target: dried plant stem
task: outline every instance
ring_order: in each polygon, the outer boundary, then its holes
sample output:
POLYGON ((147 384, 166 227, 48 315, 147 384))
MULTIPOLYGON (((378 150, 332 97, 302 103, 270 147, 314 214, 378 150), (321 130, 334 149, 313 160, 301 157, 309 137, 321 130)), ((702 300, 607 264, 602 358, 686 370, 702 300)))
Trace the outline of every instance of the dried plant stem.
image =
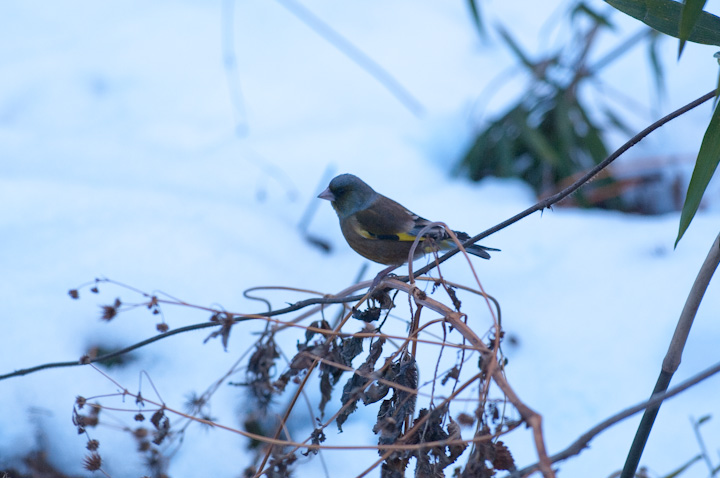
POLYGON ((542 417, 536 412, 522 402, 504 377, 498 364, 495 356, 474 331, 462 320, 463 314, 456 312, 439 302, 427 297, 416 288, 410 285, 395 279, 385 279, 383 283, 405 292, 413 297, 417 304, 427 307, 444 316, 451 325, 482 354, 487 367, 488 373, 518 411, 527 425, 531 427, 539 460, 539 468, 545 478, 555 477, 551 462, 547 454, 542 431, 542 417))
MULTIPOLYGON (((312 372, 319 362, 316 358, 308 368, 306 373, 292 398, 290 403, 287 407, 284 415, 280 421, 280 423, 273 437, 273 440, 277 440, 284 428, 289 416, 298 400, 304 387, 311 376, 312 372)), ((265 454, 261 463, 258 468, 254 478, 258 478, 263 475, 264 468, 272 453, 272 446, 269 446, 265 454)))
MULTIPOLYGON (((313 371, 318 364, 320 359, 319 358, 315 358, 307 370, 292 399, 286 410, 278 428, 275 433, 274 438, 278 438, 294 407, 313 371)), ((337 335, 350 317, 351 314, 348 314, 334 327, 333 331, 334 335, 326 336, 326 345, 337 335)), ((272 447, 269 447, 259 467, 255 477, 258 478, 262 475, 264 468, 268 461, 272 452, 272 447)))
MULTIPOLYGON (((385 449, 388 450, 375 462, 354 478, 362 478, 388 458, 394 451, 408 449, 406 444, 402 443, 396 443, 385 449)), ((483 374, 477 374, 468 380, 448 397, 442 401, 438 408, 443 406, 449 403, 463 391, 477 380, 481 378, 483 374)), ((430 419, 431 415, 427 414, 416 422, 414 426, 408 430, 401 440, 406 441, 419 431, 422 426, 430 419)), ((494 437, 486 436, 480 438, 476 437, 472 440, 463 440, 445 441, 442 445, 458 444, 462 444, 470 442, 474 443, 488 441, 494 437)), ((435 446, 430 442, 424 442, 418 445, 426 447, 435 446)))
MULTIPOLYGON (((587 447, 589 443, 593 438, 620 421, 624 420, 631 416, 672 397, 692 387, 702 381, 720 372, 720 362, 685 381, 663 393, 654 395, 648 400, 640 403, 624 410, 608 418, 586 432, 564 450, 554 455, 550 458, 551 462, 555 463, 566 459, 578 454, 587 447)), ((539 464, 537 463, 512 473, 506 478, 519 478, 527 475, 539 469, 539 464)))
MULTIPOLYGON (((662 393, 666 391, 681 361, 681 357, 691 328, 698 309, 710 281, 720 262, 720 235, 718 235, 711 247, 705 260, 700 269, 686 301, 667 352, 662 364, 661 370, 652 394, 662 393)), ((638 466, 645 446, 661 404, 660 402, 645 410, 627 457, 622 473, 620 478, 633 478, 638 466)))

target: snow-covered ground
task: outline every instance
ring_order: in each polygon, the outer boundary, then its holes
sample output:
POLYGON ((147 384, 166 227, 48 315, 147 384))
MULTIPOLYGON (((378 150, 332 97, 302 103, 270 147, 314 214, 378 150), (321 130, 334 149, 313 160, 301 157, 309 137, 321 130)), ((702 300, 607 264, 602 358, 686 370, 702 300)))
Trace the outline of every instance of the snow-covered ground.
MULTIPOLYGON (((193 304, 218 305, 235 312, 256 312, 264 307, 241 296, 247 287, 281 284, 332 293, 350 285, 364 261, 344 244, 332 209, 323 201, 308 230, 333 244, 329 256, 308 244, 296 226, 329 172, 352 172, 421 215, 475 234, 511 216, 535 202, 528 188, 514 180, 486 180, 476 184, 449 175, 472 134, 475 105, 495 75, 513 65, 503 45, 479 41, 463 2, 374 2, 313 0, 303 3, 391 73, 423 106, 424 114, 415 117, 375 80, 276 2, 238 2, 232 9, 237 70, 229 84, 223 61, 223 27, 230 1, 76 2, 5 1, 0 8, 0 374, 47 362, 75 360, 93 343, 127 345, 154 335, 157 318, 142 310, 124 314, 109 324, 99 321, 99 304, 139 298, 118 288, 102 284, 100 297, 81 290, 81 301, 70 300, 66 291, 96 277, 107 277, 150 292, 160 290, 193 304), (238 87, 242 93, 242 110, 232 98, 238 87), (246 135, 236 135, 238 124, 248 126, 246 135)), ((673 250, 679 214, 651 217, 558 208, 534 215, 482 242, 503 249, 488 262, 475 262, 485 289, 501 302, 505 329, 520 342, 508 349, 508 379, 525 402, 543 415, 549 453, 557 452, 603 418, 647 398, 694 277, 718 231, 719 212, 700 212, 679 246, 673 250)), ((88 367, 49 370, 0 382, 0 465, 45 441, 51 459, 65 470, 81 473, 85 442, 70 422, 75 397, 117 392, 115 385, 88 367)), ((180 409, 189 391, 204 391, 252 344, 259 325, 235 326, 226 353, 216 340, 203 345, 208 330, 177 336, 142 349, 131 366, 110 372, 125 387, 136 391, 139 371, 146 369, 168 406, 180 409)), ((716 413, 720 382, 715 377, 663 405, 641 463, 660 476, 699 453, 689 418, 716 413)), ((691 45, 677 64, 675 42, 663 43, 669 95, 664 104, 628 111, 628 120, 639 128, 710 90, 715 85, 713 49, 691 45)), ((173 460, 170 476, 238 476, 247 463, 242 436, 196 427, 173 460)), ((560 476, 606 476, 621 468, 639 418, 634 417, 600 436, 579 456, 560 465, 560 476)), ((703 301, 674 384, 718 361, 720 289, 716 278, 703 301)), ((484 5, 490 21, 503 20, 530 52, 561 40, 539 22, 561 7, 524 1, 484 5)), ((711 108, 706 105, 655 133, 627 156, 691 155, 696 151, 711 108)), ((144 472, 131 438, 113 429, 92 430, 111 476, 141 476, 144 472)), ((653 98, 640 51, 609 68, 604 82, 647 105, 653 98)), ((236 428, 244 394, 227 386, 213 400, 212 417, 236 428)), ((348 421, 341 436, 328 429, 328 444, 375 443, 367 428, 373 413, 348 421)), ((375 460, 376 452, 330 452, 323 455, 332 476, 356 476, 348 460, 375 460)), ((505 438, 520 467, 536 461, 529 432, 520 430, 505 438)), ((172 307, 163 311, 171 328, 204 321, 207 314, 172 307)), ((516 80, 481 101, 493 112, 523 86, 516 80)), ((720 434, 717 418, 702 427, 709 449, 718 449, 720 434)), ((472 283, 460 259, 443 271, 455 281, 472 283)), ((299 467, 295 476, 320 476, 320 460, 299 467)), ((106 412, 104 420, 132 425, 129 414, 106 412)), ((683 476, 706 477, 707 469, 699 462, 683 476)), ((301 298, 274 294, 275 306, 301 298)), ((628 34, 639 26, 616 17, 628 34)))

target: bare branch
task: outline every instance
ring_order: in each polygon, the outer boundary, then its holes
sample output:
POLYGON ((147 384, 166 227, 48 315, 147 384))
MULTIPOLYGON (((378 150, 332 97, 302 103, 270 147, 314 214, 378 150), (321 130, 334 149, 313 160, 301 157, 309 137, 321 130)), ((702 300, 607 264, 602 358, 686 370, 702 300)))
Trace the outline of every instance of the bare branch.
MULTIPOLYGON (((582 435, 574 442, 564 450, 550 457, 551 462, 554 463, 561 461, 578 454, 585 448, 594 437, 619 422, 645 409, 653 406, 686 390, 717 373, 720 372, 720 362, 676 386, 661 394, 655 395, 648 400, 635 405, 608 418, 595 426, 582 435)), ((519 478, 525 476, 534 471, 539 469, 540 465, 536 463, 520 470, 518 470, 507 476, 507 478, 519 478)))
MULTIPOLYGON (((667 389, 680 363, 682 354, 691 328, 698 309, 710 281, 720 262, 720 234, 712 245, 687 298, 674 333, 662 364, 661 370, 652 394, 662 393, 667 389)), ((650 407, 646 410, 639 425, 629 451, 622 471, 621 478, 630 478, 634 476, 660 407, 660 403, 650 407)))
MULTIPOLYGON (((706 94, 669 114, 652 124, 634 136, 607 158, 593 168, 572 184, 558 193, 540 201, 529 208, 464 242, 464 246, 469 246, 484 238, 501 230, 513 224, 535 212, 549 208, 573 193, 624 153, 651 133, 665 124, 700 105, 714 98, 717 90, 714 90, 706 94)), ((424 274, 446 260, 458 253, 460 250, 452 250, 442 256, 437 262, 417 270, 416 275, 424 274)))

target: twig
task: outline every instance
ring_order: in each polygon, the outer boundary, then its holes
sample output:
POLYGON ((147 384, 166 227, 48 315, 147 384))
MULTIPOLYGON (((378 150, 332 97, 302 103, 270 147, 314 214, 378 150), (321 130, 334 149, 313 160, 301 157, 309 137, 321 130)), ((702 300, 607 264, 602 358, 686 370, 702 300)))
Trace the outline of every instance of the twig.
MULTIPOLYGON (((310 245, 317 247, 325 253, 329 253, 332 249, 331 244, 325 239, 317 236, 309 232, 309 226, 312 219, 315 215, 320 205, 320 201, 317 201, 316 194, 313 194, 304 211, 298 224, 298 228, 300 232, 310 245)), ((327 165, 320 181, 320 186, 316 188, 317 195, 335 174, 335 165, 327 165)))
MULTIPOLYGON (((657 395, 653 395, 649 400, 642 402, 612 416, 601 422, 582 435, 574 442, 564 450, 550 457, 550 462, 555 463, 561 461, 578 454, 585 448, 594 437, 619 422, 641 411, 657 404, 680 393, 715 374, 720 372, 720 362, 663 393, 657 395)), ((525 476, 539 469, 539 464, 536 463, 520 470, 515 471, 505 478, 517 478, 525 476)))
POLYGON ((495 382, 518 411, 523 419, 532 429, 539 460, 539 468, 545 477, 555 477, 554 473, 551 467, 551 462, 546 452, 542 430, 542 417, 536 412, 522 402, 504 377, 500 368, 497 363, 496 357, 480 338, 461 318, 463 314, 453 311, 443 304, 427 297, 422 297, 415 293, 417 289, 400 281, 393 279, 386 279, 384 282, 413 296, 418 305, 422 305, 443 315, 450 324, 481 353, 486 361, 489 373, 495 382))
MULTIPOLYGON (((706 446, 700 431, 700 427, 704 421, 703 416, 702 418, 696 421, 692 416, 690 419, 692 427, 696 437, 696 441, 697 441, 700 448, 702 458, 706 463, 711 477, 715 475, 715 468, 712 462, 706 446)), ((708 416, 704 418, 710 418, 708 416)))
POLYGON ((379 82, 401 103, 416 117, 420 117, 424 112, 424 106, 413 96, 386 70, 366 54, 304 6, 294 0, 275 0, 281 5, 359 66, 379 82))
MULTIPOLYGON (((134 344, 111 353, 96 357, 82 362, 78 360, 61 362, 48 363, 0 375, 0 381, 13 377, 22 376, 42 370, 54 368, 60 368, 84 365, 85 364, 101 362, 115 358, 152 343, 174 335, 191 331, 198 330, 210 327, 216 327, 219 325, 214 322, 207 322, 178 328, 149 338, 134 344)), ((253 317, 236 317, 236 322, 254 319, 253 317)))
MULTIPOLYGON (((655 122, 634 136, 617 150, 571 185, 559 192, 547 198, 540 201, 531 207, 464 242, 463 246, 467 247, 486 237, 499 231, 535 212, 545 210, 573 193, 616 159, 655 130, 674 119, 715 97, 716 89, 687 104, 655 122)), ((440 257, 438 261, 422 268, 415 272, 416 275, 424 274, 431 270, 441 263, 449 259, 460 251, 456 249, 449 252, 440 257)))
POLYGON ((235 132, 240 137, 245 137, 248 132, 248 125, 237 65, 237 59, 235 47, 234 29, 235 13, 235 0, 224 0, 222 3, 222 43, 223 61, 225 70, 225 74, 231 102, 234 108, 235 120, 235 132))
MULTIPOLYGON (((533 213, 549 207, 571 194, 618 157, 653 131, 675 118, 711 99, 716 95, 714 90, 666 116, 649 126, 632 138, 628 142, 574 183, 562 191, 537 203, 533 206, 466 241, 463 246, 468 246, 516 222, 533 213)), ((358 294, 350 296, 341 294, 334 296, 308 299, 298 302, 287 307, 262 313, 254 314, 254 317, 272 317, 282 315, 314 305, 323 305, 353 302, 363 299, 366 295, 358 294)), ((217 323, 208 322, 179 328, 158 335, 111 353, 95 358, 90 362, 96 362, 114 358, 154 342, 176 334, 211 327, 218 327, 217 323)), ((81 365, 76 361, 67 361, 44 364, 0 375, 0 381, 13 377, 29 374, 45 369, 67 367, 81 365)), ((415 275, 424 274, 458 253, 459 249, 447 252, 436 261, 418 270, 415 275)), ((236 322, 250 320, 253 316, 235 317, 236 322)), ((408 280, 403 277, 398 280, 408 280)))

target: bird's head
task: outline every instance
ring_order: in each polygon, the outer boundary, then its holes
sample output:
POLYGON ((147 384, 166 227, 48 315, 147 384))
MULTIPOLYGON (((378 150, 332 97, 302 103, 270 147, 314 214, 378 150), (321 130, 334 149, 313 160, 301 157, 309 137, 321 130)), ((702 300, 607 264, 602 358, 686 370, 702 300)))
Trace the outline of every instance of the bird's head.
POLYGON ((317 198, 329 200, 340 218, 343 218, 369 207, 378 196, 376 192, 368 185, 356 176, 349 174, 341 174, 332 179, 329 185, 317 198))

